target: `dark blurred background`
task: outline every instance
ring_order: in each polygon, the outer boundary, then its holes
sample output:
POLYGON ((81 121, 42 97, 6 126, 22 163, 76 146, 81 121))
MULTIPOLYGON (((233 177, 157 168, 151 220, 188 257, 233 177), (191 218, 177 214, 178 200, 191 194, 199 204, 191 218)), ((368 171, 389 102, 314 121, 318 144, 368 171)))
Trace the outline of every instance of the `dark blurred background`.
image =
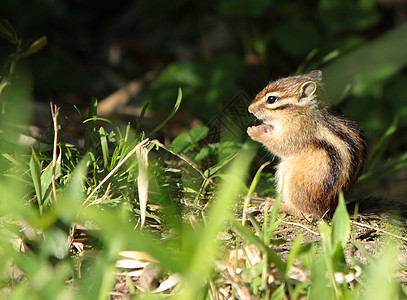
MULTIPOLYGON (((28 42, 45 35, 48 41, 47 46, 39 52, 18 62, 13 78, 14 88, 27 89, 32 99, 33 123, 43 127, 50 123, 48 102, 52 101, 62 107, 61 113, 75 115, 74 105, 85 112, 92 96, 99 98, 99 113, 118 122, 133 122, 140 113, 143 103, 150 102, 144 127, 154 126, 171 111, 177 96, 178 86, 183 89, 183 100, 180 110, 165 130, 165 137, 170 139, 198 124, 205 124, 242 91, 251 98, 271 80, 296 73, 303 73, 317 68, 323 70, 326 98, 340 110, 360 123, 368 135, 371 145, 375 144, 391 123, 398 117, 398 130, 386 151, 386 156, 401 157, 407 150, 407 23, 407 0, 307 0, 299 1, 277 0, 218 0, 200 1, 186 0, 102 1, 56 0, 2 0, 0 4, 0 17, 8 20, 20 37, 28 42)), ((0 43, 0 67, 4 77, 8 70, 7 61, 16 47, 1 38, 0 43)), ((402 187, 406 182, 405 171, 396 177, 402 187)))

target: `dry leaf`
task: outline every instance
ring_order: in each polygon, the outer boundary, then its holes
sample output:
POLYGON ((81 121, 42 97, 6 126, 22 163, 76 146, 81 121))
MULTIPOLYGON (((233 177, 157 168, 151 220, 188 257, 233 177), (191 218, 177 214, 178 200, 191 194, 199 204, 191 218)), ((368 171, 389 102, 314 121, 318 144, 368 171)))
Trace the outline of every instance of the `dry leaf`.
POLYGON ((176 273, 171 275, 166 280, 162 282, 158 288, 153 291, 153 293, 159 293, 170 289, 177 285, 181 280, 181 278, 180 274, 176 273))

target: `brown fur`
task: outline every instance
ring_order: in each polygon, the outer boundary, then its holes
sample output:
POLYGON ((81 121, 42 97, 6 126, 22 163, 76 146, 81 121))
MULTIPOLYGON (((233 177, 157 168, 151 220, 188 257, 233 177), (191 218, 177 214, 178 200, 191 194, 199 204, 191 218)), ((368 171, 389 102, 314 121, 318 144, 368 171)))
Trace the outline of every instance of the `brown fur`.
POLYGON ((252 139, 261 143, 271 152, 280 158, 280 162, 277 167, 276 178, 278 192, 282 192, 282 210, 294 215, 319 218, 323 216, 331 217, 336 207, 340 189, 346 194, 362 171, 366 156, 365 138, 355 123, 341 116, 333 114, 323 107, 317 102, 316 93, 321 77, 321 71, 313 71, 308 74, 284 78, 270 83, 257 95, 249 107, 249 111, 265 123, 258 126, 249 127, 247 131, 252 139), (267 104, 267 98, 271 95, 279 98, 275 103, 267 104))

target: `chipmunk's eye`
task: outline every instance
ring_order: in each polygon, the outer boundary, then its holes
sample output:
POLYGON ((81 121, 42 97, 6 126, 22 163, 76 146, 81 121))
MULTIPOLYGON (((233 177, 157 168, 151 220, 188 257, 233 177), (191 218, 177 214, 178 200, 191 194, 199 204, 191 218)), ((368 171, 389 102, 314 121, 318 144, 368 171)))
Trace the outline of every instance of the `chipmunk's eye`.
POLYGON ((269 95, 266 100, 267 104, 272 104, 278 101, 279 99, 278 97, 271 95, 269 95))

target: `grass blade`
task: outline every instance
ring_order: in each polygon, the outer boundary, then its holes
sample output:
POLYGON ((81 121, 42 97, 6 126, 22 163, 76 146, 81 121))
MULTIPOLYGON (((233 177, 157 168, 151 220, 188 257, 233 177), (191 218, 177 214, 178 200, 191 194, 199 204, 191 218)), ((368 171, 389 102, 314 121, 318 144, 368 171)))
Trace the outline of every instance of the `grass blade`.
POLYGON ((32 43, 30 45, 26 50, 20 53, 16 56, 16 61, 35 53, 39 51, 47 45, 47 40, 46 36, 43 36, 36 40, 32 43))
MULTIPOLYGON (((96 120, 95 120, 91 122, 84 122, 85 132, 85 136, 84 147, 85 153, 89 151, 91 148, 93 143, 92 136, 93 131, 94 131, 96 120)), ((97 106, 98 102, 97 98, 93 97, 92 96, 89 106, 88 119, 92 119, 97 116, 97 106)))
POLYGON ((137 135, 140 134, 141 127, 142 121, 144 117, 146 111, 148 107, 149 103, 146 103, 143 107, 137 122, 136 130, 135 131, 137 135))
POLYGON ((349 239, 350 233, 350 219, 347 210, 344 197, 341 191, 339 197, 339 202, 333 217, 332 222, 332 242, 334 247, 337 243, 341 243, 342 249, 344 249, 349 239))
POLYGON ((11 43, 15 45, 19 44, 18 43, 18 38, 17 34, 14 29, 6 19, 0 18, 0 36, 2 37, 11 43))
POLYGON ((369 172, 376 164, 383 155, 388 146, 388 145, 392 138, 398 127, 398 119, 396 116, 393 121, 376 145, 374 147, 372 151, 372 153, 366 165, 365 172, 369 172))
POLYGON ((271 262, 274 263, 277 268, 281 273, 281 274, 285 274, 286 270, 286 265, 283 261, 274 251, 264 244, 264 242, 249 229, 238 222, 234 222, 233 227, 237 233, 241 235, 243 240, 247 242, 256 245, 265 255, 266 253, 268 257, 271 262))
POLYGON ((182 97, 182 90, 180 87, 178 90, 178 94, 176 102, 172 111, 169 116, 154 129, 150 132, 150 136, 151 136, 159 130, 172 118, 179 108, 181 103, 182 97))
POLYGON ((104 166, 106 169, 109 165, 109 151, 107 139, 107 134, 103 127, 100 127, 99 129, 100 139, 100 143, 102 151, 102 154, 104 166))
POLYGON ((37 200, 40 212, 42 215, 43 209, 43 200, 42 196, 41 179, 41 164, 33 148, 32 150, 32 154, 30 160, 30 169, 33 182, 37 198, 37 200))
POLYGON ((254 155, 254 151, 245 146, 231 165, 228 172, 229 176, 223 177, 226 179, 219 187, 217 200, 213 202, 208 214, 207 225, 197 234, 199 238, 193 246, 194 250, 191 257, 190 265, 185 276, 185 282, 183 286, 183 291, 179 299, 196 299, 202 288, 204 281, 209 275, 213 261, 220 250, 217 237, 219 233, 227 225, 226 221, 232 218, 232 212, 231 208, 233 203, 239 198, 237 193, 241 192, 240 185, 236 185, 236 182, 240 182, 244 177, 249 167, 251 161, 254 155))
POLYGON ((248 206, 250 202, 250 198, 252 195, 260 179, 261 174, 264 168, 272 162, 268 161, 260 166, 260 167, 256 173, 249 188, 248 192, 245 198, 244 203, 242 218, 242 224, 244 225, 246 221, 247 217, 247 212, 248 206))

